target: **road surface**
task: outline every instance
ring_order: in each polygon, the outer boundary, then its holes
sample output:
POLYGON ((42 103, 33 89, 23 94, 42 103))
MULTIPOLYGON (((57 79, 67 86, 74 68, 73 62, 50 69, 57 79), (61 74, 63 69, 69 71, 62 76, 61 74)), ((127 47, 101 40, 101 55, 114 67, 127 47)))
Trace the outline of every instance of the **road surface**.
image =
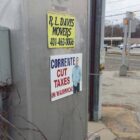
MULTIPOLYGON (((121 56, 122 58, 122 56, 118 54, 106 54, 105 63, 105 70, 108 71, 118 71, 120 68, 122 60, 121 56)), ((138 56, 129 56, 129 65, 130 71, 140 71, 140 55, 138 56)))

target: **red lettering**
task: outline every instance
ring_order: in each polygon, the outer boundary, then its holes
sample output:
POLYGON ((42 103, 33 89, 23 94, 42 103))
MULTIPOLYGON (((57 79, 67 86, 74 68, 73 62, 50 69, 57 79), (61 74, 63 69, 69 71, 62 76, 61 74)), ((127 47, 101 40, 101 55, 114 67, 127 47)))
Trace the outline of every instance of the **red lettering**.
POLYGON ((68 87, 70 88, 66 88, 56 92, 57 93, 57 97, 58 96, 65 94, 66 94, 73 91, 73 87, 68 87))
POLYGON ((73 92, 73 87, 68 87, 70 88, 67 88, 54 92, 51 93, 51 98, 57 98, 55 97, 59 96, 70 93, 71 92, 73 92))
POLYGON ((55 86, 56 88, 57 86, 57 80, 54 80, 55 86))
POLYGON ((55 85, 55 89, 57 87, 64 86, 70 84, 70 77, 65 77, 65 78, 54 80, 55 85))
POLYGON ((59 80, 57 80, 57 87, 60 87, 61 85, 61 81, 59 80))
POLYGON ((60 77, 60 69, 58 69, 57 72, 57 77, 60 77))
POLYGON ((65 68, 64 71, 64 76, 68 75, 67 74, 67 68, 65 68))
POLYGON ((58 97, 60 94, 59 92, 61 91, 58 91, 57 94, 58 97))
POLYGON ((61 83, 60 87, 61 86, 64 85, 64 81, 65 77, 64 79, 60 79, 61 83))
POLYGON ((67 80, 67 84, 70 84, 70 77, 68 77, 67 80))
POLYGON ((67 75, 67 68, 63 68, 65 69, 58 69, 57 71, 57 75, 58 79, 60 77, 62 77, 67 75))
POLYGON ((56 97, 56 95, 54 91, 51 95, 51 99, 52 98, 56 97))

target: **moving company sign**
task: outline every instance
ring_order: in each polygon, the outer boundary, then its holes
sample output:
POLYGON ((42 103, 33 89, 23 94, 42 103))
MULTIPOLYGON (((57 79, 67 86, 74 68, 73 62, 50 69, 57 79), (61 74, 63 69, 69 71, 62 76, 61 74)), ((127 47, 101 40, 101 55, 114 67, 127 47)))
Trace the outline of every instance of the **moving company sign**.
POLYGON ((50 59, 50 71, 51 89, 51 101, 54 101, 65 97, 74 94, 79 94, 82 89, 82 54, 78 54, 80 53, 76 54, 71 54, 63 55, 51 56, 50 59))
POLYGON ((75 17, 74 17, 70 15, 65 14, 51 13, 49 11, 48 16, 48 46, 50 48, 73 48, 75 45, 75 17))

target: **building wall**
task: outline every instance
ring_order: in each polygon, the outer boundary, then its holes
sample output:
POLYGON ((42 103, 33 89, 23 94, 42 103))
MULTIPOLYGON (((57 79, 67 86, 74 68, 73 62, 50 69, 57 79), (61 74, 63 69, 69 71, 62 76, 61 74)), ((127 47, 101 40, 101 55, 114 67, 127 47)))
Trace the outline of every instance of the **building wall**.
POLYGON ((138 38, 131 38, 130 41, 131 44, 140 44, 140 39, 138 38))

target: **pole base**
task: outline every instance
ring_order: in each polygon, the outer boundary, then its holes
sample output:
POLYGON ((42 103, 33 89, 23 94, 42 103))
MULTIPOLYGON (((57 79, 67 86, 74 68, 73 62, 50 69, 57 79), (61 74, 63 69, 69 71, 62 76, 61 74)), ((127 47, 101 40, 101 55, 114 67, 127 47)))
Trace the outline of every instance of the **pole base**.
POLYGON ((119 75, 122 76, 127 76, 128 66, 126 65, 121 65, 120 70, 120 71, 119 75))

